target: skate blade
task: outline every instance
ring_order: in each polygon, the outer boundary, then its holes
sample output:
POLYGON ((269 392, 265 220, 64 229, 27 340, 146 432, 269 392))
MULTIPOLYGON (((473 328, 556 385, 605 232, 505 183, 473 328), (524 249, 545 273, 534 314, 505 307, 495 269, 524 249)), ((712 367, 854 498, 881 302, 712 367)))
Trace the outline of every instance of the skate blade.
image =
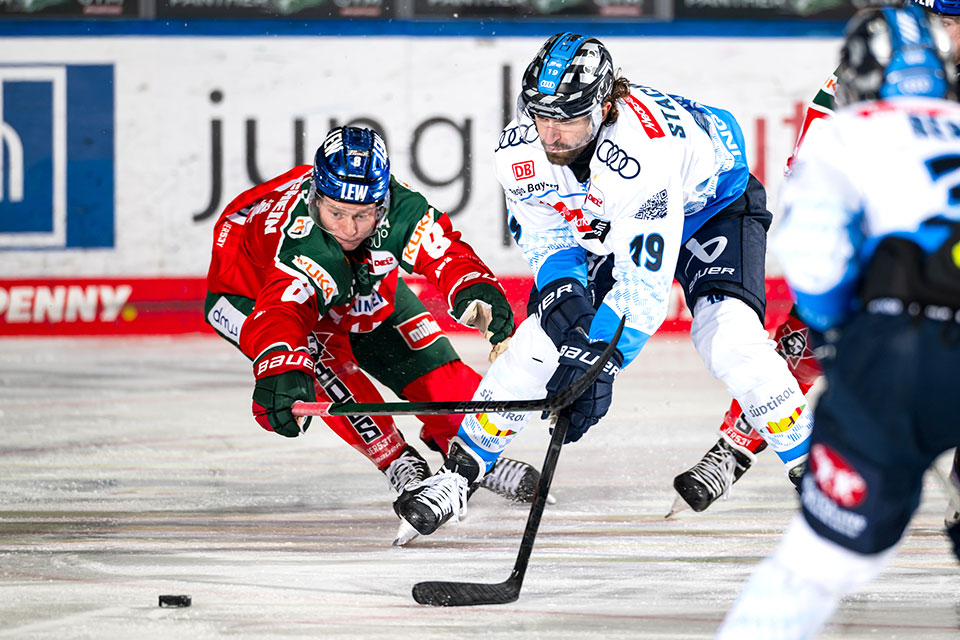
POLYGON ((395 538, 392 544, 395 546, 401 547, 419 536, 419 532, 414 527, 404 520, 402 518, 395 538))
POLYGON ((664 518, 668 519, 677 514, 685 510, 690 509, 690 507, 683 498, 677 495, 669 512, 664 518))

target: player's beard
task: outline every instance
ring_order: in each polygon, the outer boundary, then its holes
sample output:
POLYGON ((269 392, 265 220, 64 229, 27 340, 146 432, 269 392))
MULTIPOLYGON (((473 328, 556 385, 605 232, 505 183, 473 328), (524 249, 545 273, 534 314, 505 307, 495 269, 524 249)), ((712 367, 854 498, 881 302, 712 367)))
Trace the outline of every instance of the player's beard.
POLYGON ((574 149, 569 149, 561 151, 545 151, 545 154, 548 160, 551 164, 562 166, 567 166, 573 162, 577 158, 583 147, 581 147, 574 149))

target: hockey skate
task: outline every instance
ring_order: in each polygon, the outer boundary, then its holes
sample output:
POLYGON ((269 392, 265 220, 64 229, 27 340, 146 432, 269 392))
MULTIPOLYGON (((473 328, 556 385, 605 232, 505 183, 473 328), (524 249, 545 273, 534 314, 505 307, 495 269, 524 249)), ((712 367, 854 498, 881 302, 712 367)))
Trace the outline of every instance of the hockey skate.
POLYGON ((430 535, 451 518, 458 522, 466 513, 470 487, 480 475, 482 461, 454 439, 450 444, 448 457, 438 472, 418 483, 408 485, 394 503, 394 510, 402 521, 393 545, 401 546, 418 535, 430 535))
POLYGON ((431 475, 429 466, 416 449, 407 444, 401 451, 400 455, 389 464, 383 471, 392 489, 401 494, 408 485, 422 481, 431 475))
MULTIPOLYGON (((466 514, 467 505, 468 481, 464 476, 446 467, 442 467, 437 473, 421 482, 409 485, 394 503, 394 510, 403 520, 419 534, 428 535, 452 518, 457 521, 466 514)), ((394 544, 400 546, 411 539, 403 534, 407 529, 402 525, 394 544)))
MULTIPOLYGON (((531 503, 540 478, 540 472, 531 465, 525 462, 503 457, 499 457, 493 466, 480 480, 479 487, 486 489, 511 501, 522 503, 531 503)), ((548 496, 548 503, 554 503, 552 496, 548 496)))
POLYGON ((697 512, 702 512, 721 497, 728 495, 731 487, 755 461, 755 457, 743 451, 737 450, 722 437, 704 456, 699 462, 690 469, 676 476, 673 485, 678 495, 667 517, 668 518, 688 507, 697 512))

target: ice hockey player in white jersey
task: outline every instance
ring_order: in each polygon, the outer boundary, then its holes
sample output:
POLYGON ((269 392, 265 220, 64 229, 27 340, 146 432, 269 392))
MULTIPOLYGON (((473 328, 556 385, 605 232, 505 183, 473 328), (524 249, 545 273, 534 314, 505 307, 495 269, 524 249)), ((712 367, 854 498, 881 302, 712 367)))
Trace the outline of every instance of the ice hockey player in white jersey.
MULTIPOLYGON (((749 174, 741 130, 732 114, 617 77, 611 54, 599 40, 571 33, 559 33, 547 40, 524 73, 516 118, 499 134, 494 164, 506 197, 511 230, 536 278, 528 316, 515 333, 509 349, 490 368, 474 398, 508 400, 540 397, 565 387, 597 359, 623 317, 626 325, 610 367, 573 406, 566 442, 576 441, 604 416, 611 403, 613 381, 621 366, 629 366, 665 319, 672 279, 680 281, 693 316, 692 339, 710 372, 721 381, 755 421, 788 470, 798 477, 807 453, 811 422, 804 397, 763 327, 766 232, 771 221, 762 184, 749 174)), ((394 504, 398 514, 424 535, 465 511, 467 486, 486 471, 529 419, 529 414, 491 413, 467 416, 451 445, 447 463, 437 474, 408 489, 394 504)))
POLYGON ((757 567, 717 634, 720 639, 810 638, 829 620, 840 600, 878 574, 890 558, 920 500, 923 474, 937 456, 960 443, 956 420, 960 407, 955 378, 960 368, 960 114, 946 31, 913 3, 901 9, 871 9, 857 15, 848 26, 838 74, 836 115, 809 133, 782 193, 787 211, 774 245, 796 299, 797 310, 818 342, 828 386, 816 409, 809 461, 802 483, 801 513, 796 516, 774 554, 757 567))

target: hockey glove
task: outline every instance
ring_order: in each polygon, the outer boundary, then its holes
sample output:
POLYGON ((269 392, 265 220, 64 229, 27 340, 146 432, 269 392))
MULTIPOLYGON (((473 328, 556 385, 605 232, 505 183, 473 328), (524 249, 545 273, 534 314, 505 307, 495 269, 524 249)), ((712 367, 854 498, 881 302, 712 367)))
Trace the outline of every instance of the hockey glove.
MULTIPOLYGON (((584 434, 606 414, 612 401, 612 384, 623 363, 623 354, 615 349, 613 354, 596 381, 571 405, 570 420, 564 444, 578 441, 584 434)), ((568 331, 564 337, 564 343, 560 348, 558 367, 546 386, 547 392, 551 395, 569 386, 597 360, 608 344, 602 341, 590 342, 584 332, 579 327, 568 331)))
POLYGON ((496 345, 503 342, 513 334, 515 328, 513 311, 509 303, 500 289, 492 284, 482 282, 465 287, 457 293, 453 307, 454 315, 458 322, 476 327, 483 332, 492 345, 496 345), (486 321, 486 328, 482 325, 486 321))
POLYGON ((584 285, 574 278, 561 278, 548 283, 539 290, 538 316, 543 330, 559 350, 563 346, 566 333, 578 327, 588 333, 595 312, 588 293, 584 285))
POLYGON ((275 432, 286 437, 297 437, 309 427, 310 418, 295 418, 290 411, 295 401, 316 402, 316 394, 314 384, 314 363, 310 354, 304 351, 292 351, 280 349, 276 349, 265 352, 254 363, 255 384, 252 409, 255 418, 262 428, 275 432))

